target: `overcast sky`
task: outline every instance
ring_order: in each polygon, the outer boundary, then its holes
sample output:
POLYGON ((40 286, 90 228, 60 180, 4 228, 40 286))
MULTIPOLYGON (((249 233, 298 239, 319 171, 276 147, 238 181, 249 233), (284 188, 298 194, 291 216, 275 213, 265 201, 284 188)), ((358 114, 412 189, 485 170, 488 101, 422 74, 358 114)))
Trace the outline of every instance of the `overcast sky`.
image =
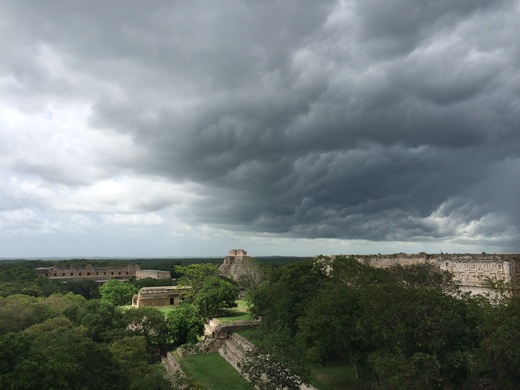
POLYGON ((0 0, 0 257, 93 256, 225 256, 230 248, 245 248, 251 256, 418 252, 520 252, 520 0, 416 0, 274 1, 0 0))

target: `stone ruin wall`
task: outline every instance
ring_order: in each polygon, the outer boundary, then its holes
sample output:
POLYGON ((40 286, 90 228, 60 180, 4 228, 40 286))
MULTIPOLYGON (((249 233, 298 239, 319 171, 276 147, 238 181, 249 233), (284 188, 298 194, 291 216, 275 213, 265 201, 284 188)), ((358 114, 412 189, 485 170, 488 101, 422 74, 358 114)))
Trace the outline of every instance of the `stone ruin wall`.
POLYGON ((514 292, 518 290, 520 275, 520 254, 428 254, 424 253, 416 254, 409 254, 400 253, 389 255, 349 255, 363 264, 379 268, 384 268, 398 264, 404 266, 408 265, 429 263, 437 265, 440 269, 452 272, 454 277, 462 291, 477 294, 487 292, 487 288, 483 286, 483 281, 485 277, 503 281, 510 284, 514 292))
POLYGON ((135 272, 135 276, 137 280, 144 279, 144 278, 163 279, 170 279, 171 275, 170 271, 158 270, 140 270, 140 269, 135 272))

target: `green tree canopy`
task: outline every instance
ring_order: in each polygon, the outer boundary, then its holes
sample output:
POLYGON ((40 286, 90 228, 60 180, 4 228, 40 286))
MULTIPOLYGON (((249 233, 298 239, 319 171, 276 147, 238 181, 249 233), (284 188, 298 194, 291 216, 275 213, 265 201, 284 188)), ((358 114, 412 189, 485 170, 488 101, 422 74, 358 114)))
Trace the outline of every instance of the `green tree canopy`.
POLYGON ((153 355, 153 352, 162 354, 165 350, 166 346, 169 342, 169 333, 166 318, 163 313, 156 309, 151 307, 144 307, 140 308, 132 308, 123 312, 123 321, 126 325, 126 328, 135 335, 144 337, 147 348, 153 355))
POLYGON ((114 279, 111 279, 105 283, 101 286, 99 290, 101 295, 101 299, 105 301, 109 302, 115 306, 129 305, 132 301, 132 297, 138 292, 138 289, 130 283, 125 281, 125 282, 114 279))
POLYGON ((194 299, 194 305, 198 308, 201 315, 205 318, 216 316, 221 313, 223 309, 236 307, 236 300, 238 296, 239 287, 230 282, 217 277, 211 276, 205 278, 202 285, 194 299))
POLYGON ((84 326, 87 330, 87 335, 96 342, 109 342, 115 338, 123 336, 127 331, 123 325, 124 323, 121 311, 116 308, 112 303, 102 300, 89 300, 77 310, 67 311, 67 314, 76 324, 84 326))
POLYGON ((188 301, 193 301, 198 293, 207 277, 217 275, 218 271, 218 265, 207 263, 198 263, 194 264, 191 264, 187 266, 174 266, 176 272, 183 275, 177 280, 177 285, 183 287, 191 287, 183 294, 188 301))
POLYGON ((179 346, 186 343, 196 343, 199 336, 203 334, 204 322, 201 317, 197 308, 190 304, 186 303, 182 303, 174 310, 170 311, 167 315, 167 324, 171 341, 174 346, 179 346))

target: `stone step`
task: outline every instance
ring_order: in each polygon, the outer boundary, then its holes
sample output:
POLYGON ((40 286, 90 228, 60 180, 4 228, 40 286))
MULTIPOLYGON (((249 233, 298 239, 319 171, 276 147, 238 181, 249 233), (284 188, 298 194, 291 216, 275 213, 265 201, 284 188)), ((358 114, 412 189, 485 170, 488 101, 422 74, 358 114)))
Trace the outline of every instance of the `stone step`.
POLYGON ((223 346, 219 350, 219 352, 226 360, 230 364, 236 369, 240 372, 239 366, 241 362, 245 357, 248 350, 252 348, 252 344, 235 333, 233 333, 225 342, 223 346))

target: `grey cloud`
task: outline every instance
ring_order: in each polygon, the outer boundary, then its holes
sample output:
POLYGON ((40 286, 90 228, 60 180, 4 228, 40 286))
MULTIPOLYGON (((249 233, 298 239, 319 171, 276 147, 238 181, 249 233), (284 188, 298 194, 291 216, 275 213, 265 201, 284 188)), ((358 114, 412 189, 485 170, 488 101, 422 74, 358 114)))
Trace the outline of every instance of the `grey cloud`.
POLYGON ((423 2, 419 3, 412 0, 394 0, 385 2, 373 0, 355 2, 358 14, 361 19, 361 36, 368 41, 370 53, 377 57, 381 55, 388 56, 401 55, 414 49, 421 41, 429 39, 435 34, 444 30, 452 28, 458 23, 472 17, 476 14, 499 10, 505 4, 513 4, 512 0, 505 0, 489 1, 483 0, 468 2, 461 0, 453 1, 447 0, 423 2))
MULTIPOLYGON (((520 110, 519 51, 514 42, 519 35, 517 2, 504 0, 418 2, 409 0, 381 1, 345 1, 347 15, 342 15, 339 2, 316 2, 249 3, 230 1, 214 5, 201 2, 71 2, 61 7, 43 1, 30 7, 11 2, 6 10, 11 19, 26 19, 17 44, 28 42, 32 48, 42 42, 63 55, 66 67, 100 82, 85 95, 66 88, 68 96, 80 95, 91 103, 90 125, 99 129, 108 128, 132 137, 145 156, 131 161, 114 161, 121 168, 142 175, 159 175, 173 181, 196 182, 204 187, 206 196, 188 216, 196 221, 234 229, 294 236, 381 240, 429 240, 453 238, 458 229, 441 227, 427 218, 456 198, 458 207, 442 208, 454 226, 481 222, 486 216, 501 215, 500 221, 518 230, 519 206, 511 195, 517 190, 520 110), (489 189, 499 186, 504 189, 498 194, 489 189)), ((50 94, 58 86, 31 60, 31 52, 18 53, 11 45, 13 74, 19 83, 50 94)), ((497 235, 508 229, 496 226, 497 235)))

